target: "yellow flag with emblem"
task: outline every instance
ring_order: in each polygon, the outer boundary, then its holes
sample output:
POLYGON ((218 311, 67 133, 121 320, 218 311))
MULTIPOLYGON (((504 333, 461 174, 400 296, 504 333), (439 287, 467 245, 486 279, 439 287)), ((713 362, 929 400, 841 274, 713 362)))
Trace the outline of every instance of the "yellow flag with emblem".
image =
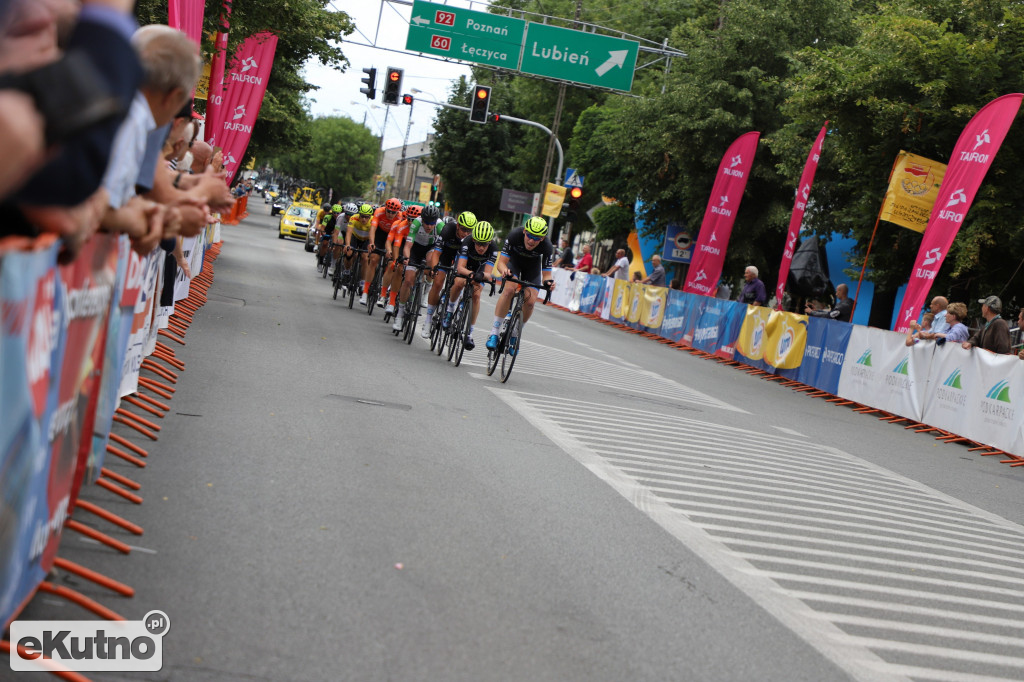
POLYGON ((556 217, 561 213, 566 193, 566 188, 552 183, 548 183, 544 195, 543 204, 541 214, 550 217, 556 217))
POLYGON ((892 222, 912 230, 923 233, 929 218, 946 170, 946 165, 905 151, 901 151, 894 166, 880 216, 882 220, 892 222))

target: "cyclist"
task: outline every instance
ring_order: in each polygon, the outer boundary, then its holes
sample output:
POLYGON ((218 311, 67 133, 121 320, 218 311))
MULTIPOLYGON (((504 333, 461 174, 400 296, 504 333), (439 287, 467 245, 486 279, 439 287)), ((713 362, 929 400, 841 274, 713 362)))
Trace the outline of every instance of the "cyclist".
MULTIPOLYGON (((479 312, 482 283, 492 281, 491 271, 495 263, 495 251, 493 243, 494 231, 492 224, 485 221, 478 221, 472 230, 472 234, 463 240, 456 266, 458 274, 472 276, 472 306, 470 314, 470 323, 463 340, 465 350, 472 350, 476 347, 472 335, 479 312)), ((443 327, 447 329, 461 293, 467 281, 463 279, 457 279, 452 286, 449 302, 444 320, 443 327)))
MULTIPOLYGON (((317 217, 312 223, 309 228, 312 243, 316 246, 320 245, 321 227, 324 217, 329 213, 331 207, 329 203, 324 203, 317 212, 317 217)), ((320 257, 317 249, 315 249, 316 253, 315 256, 318 262, 320 257)))
POLYGON ((387 240, 391 229, 394 224, 402 219, 402 203, 399 199, 392 197, 386 201, 383 206, 374 211, 370 226, 370 244, 373 249, 368 260, 369 267, 365 272, 363 291, 359 304, 366 305, 370 284, 381 256, 377 251, 385 250, 387 240))
MULTIPOLYGON (((369 242, 369 235, 374 209, 370 204, 364 203, 359 207, 358 212, 349 219, 348 227, 346 231, 344 245, 346 249, 346 259, 344 267, 345 271, 351 271, 353 266, 353 255, 352 248, 366 249, 369 242)), ((362 272, 365 280, 367 269, 367 254, 363 253, 359 255, 362 263, 362 272)))
MULTIPOLYGON (((406 263, 400 285, 400 296, 396 317, 392 328, 398 332, 402 329, 405 307, 414 286, 418 284, 415 280, 415 273, 420 264, 424 263, 431 268, 429 256, 434 255, 431 249, 435 236, 435 230, 439 217, 439 210, 435 207, 430 206, 423 208, 419 217, 412 220, 408 232, 408 236, 405 241, 402 256, 406 263)), ((397 282, 393 287, 393 291, 399 287, 397 282)))
POLYGON ((331 241, 332 248, 331 259, 331 266, 329 276, 333 277, 336 268, 342 254, 348 224, 351 218, 359 213, 359 207, 354 202, 348 202, 342 206, 335 219, 335 227, 331 241))
POLYGON ((393 224, 387 238, 385 250, 389 252, 389 256, 392 260, 392 265, 388 275, 385 279, 385 286, 390 287, 390 293, 388 303, 385 309, 385 313, 395 313, 395 302, 398 296, 404 277, 404 269, 399 266, 402 259, 405 243, 414 222, 418 222, 421 214, 421 207, 414 205, 409 205, 403 213, 403 219, 393 224))
MULTIPOLYGON (((428 296, 427 319, 431 319, 439 302, 441 291, 444 285, 445 273, 436 269, 438 265, 449 268, 453 267, 457 255, 461 248, 463 240, 470 235, 472 229, 478 222, 474 214, 468 211, 464 211, 455 219, 445 218, 445 225, 436 238, 433 252, 437 254, 431 267, 435 269, 433 284, 428 296)), ((424 338, 429 338, 430 332, 430 325, 424 324, 420 334, 424 338)))
MULTIPOLYGON (((528 219, 522 227, 511 231, 507 237, 495 267, 499 277, 504 277, 509 274, 519 279, 532 282, 533 286, 526 288, 523 308, 523 325, 530 319, 538 294, 538 290, 544 283, 553 291, 552 267, 553 245, 547 237, 548 225, 543 218, 535 216, 528 219)), ((496 305, 494 319, 491 332, 486 344, 487 348, 492 350, 497 347, 499 330, 503 319, 510 309, 511 300, 514 294, 512 287, 505 287, 496 305)), ((516 351, 516 339, 510 339, 510 352, 514 355, 516 351)))
POLYGON ((319 228, 319 237, 318 262, 327 258, 326 250, 335 230, 335 225, 337 217, 342 211, 342 206, 338 204, 329 205, 325 203, 324 206, 329 207, 321 213, 319 228))

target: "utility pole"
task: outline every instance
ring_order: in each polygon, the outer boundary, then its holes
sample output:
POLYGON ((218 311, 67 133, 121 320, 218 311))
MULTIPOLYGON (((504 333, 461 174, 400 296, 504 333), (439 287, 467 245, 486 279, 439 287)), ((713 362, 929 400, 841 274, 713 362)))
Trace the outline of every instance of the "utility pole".
POLYGON ((409 188, 406 187, 408 176, 406 165, 406 158, 408 141, 413 120, 412 120, 414 100, 409 103, 409 116, 402 150, 401 161, 402 174, 401 181, 399 185, 399 197, 405 202, 405 195, 409 188))
MULTIPOLYGON (((390 112, 390 107, 386 107, 384 122, 381 130, 379 158, 378 161, 377 166, 379 170, 378 179, 383 179, 384 145, 386 130, 386 125, 388 120, 388 116, 390 112)), ((383 196, 383 192, 381 192, 377 203, 382 203, 383 196)))

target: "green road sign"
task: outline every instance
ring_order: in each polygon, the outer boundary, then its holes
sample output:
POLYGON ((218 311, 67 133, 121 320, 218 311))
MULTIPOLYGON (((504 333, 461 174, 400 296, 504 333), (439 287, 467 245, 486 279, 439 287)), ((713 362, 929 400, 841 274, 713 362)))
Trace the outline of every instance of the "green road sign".
POLYGON ((526 41, 519 70, 525 73, 626 91, 630 90, 639 47, 639 42, 530 22, 526 34, 526 41))
POLYGON ((445 5, 415 0, 405 49, 440 56, 515 70, 518 66, 523 36, 527 23, 523 20, 445 5))

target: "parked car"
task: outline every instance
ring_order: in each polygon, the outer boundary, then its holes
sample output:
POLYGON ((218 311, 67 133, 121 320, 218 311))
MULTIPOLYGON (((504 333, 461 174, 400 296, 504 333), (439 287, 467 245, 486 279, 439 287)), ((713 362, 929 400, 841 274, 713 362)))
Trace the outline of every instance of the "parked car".
POLYGON ((300 203, 292 203, 282 216, 279 225, 279 238, 283 239, 287 236, 305 240, 309 231, 315 222, 320 208, 316 204, 300 203))

